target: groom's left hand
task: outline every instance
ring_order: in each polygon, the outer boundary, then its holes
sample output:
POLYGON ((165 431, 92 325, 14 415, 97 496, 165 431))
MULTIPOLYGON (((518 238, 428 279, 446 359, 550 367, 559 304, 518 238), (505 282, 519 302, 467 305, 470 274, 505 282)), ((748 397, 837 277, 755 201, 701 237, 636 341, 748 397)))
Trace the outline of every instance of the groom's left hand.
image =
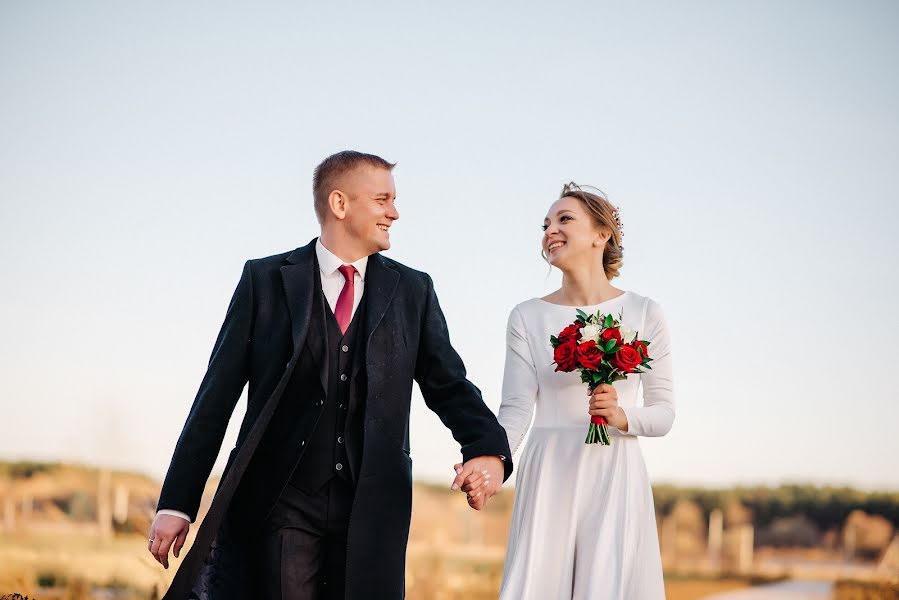
POLYGON ((504 472, 503 460, 496 456, 482 456, 471 459, 463 464, 455 465, 456 476, 451 489, 464 491, 468 498, 469 506, 476 510, 482 510, 487 500, 501 490, 504 472))

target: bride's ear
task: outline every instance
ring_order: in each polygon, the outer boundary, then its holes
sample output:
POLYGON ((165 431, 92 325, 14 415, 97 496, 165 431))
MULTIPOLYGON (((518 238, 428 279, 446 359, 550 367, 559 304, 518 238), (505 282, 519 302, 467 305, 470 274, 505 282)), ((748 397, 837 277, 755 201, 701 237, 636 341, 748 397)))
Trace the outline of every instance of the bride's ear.
POLYGON ((611 232, 604 228, 598 232, 598 236, 593 245, 597 247, 604 247, 608 241, 611 237, 611 232))

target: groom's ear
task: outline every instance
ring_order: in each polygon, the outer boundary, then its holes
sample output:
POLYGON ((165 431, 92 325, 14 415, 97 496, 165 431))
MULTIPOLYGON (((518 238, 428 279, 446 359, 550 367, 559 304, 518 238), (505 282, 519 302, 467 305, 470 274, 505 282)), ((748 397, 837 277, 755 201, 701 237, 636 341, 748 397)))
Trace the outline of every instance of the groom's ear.
POLYGON ((333 216, 339 220, 343 220, 346 216, 347 204, 348 198, 346 194, 339 190, 333 190, 328 197, 328 205, 333 216))

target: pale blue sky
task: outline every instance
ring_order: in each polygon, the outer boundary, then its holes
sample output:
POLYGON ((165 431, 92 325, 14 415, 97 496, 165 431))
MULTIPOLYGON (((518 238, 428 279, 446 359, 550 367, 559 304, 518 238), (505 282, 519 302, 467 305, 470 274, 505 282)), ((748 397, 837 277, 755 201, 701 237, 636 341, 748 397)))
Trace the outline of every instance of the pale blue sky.
MULTIPOLYGON (((554 290, 560 279, 539 260, 540 223, 564 181, 598 185, 620 206, 625 228, 625 265, 617 285, 656 298, 666 310, 674 339, 678 416, 671 435, 643 443, 653 480, 703 484, 806 481, 899 488, 899 397, 893 380, 899 331, 893 308, 897 293, 899 154, 899 8, 893 2, 469 3, 300 3, 53 2, 1 1, 0 6, 0 366, 3 383, 0 456, 105 462, 163 475, 244 260, 298 247, 318 233, 311 206, 311 170, 324 156, 347 147, 372 152, 399 163, 395 173, 401 219, 393 229, 391 257, 432 274, 457 348, 492 409, 499 408, 506 316, 516 302, 554 290)), ((449 434, 418 398, 413 411, 412 438, 416 477, 446 482, 458 452, 449 434)), ((233 444, 241 403, 225 443, 233 444)))

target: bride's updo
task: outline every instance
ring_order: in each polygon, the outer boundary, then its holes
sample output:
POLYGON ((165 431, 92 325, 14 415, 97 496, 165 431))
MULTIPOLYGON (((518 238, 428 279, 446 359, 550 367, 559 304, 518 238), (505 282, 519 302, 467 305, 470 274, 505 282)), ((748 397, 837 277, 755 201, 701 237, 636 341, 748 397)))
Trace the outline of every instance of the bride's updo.
POLYGON ((582 203, 596 225, 611 232, 611 236, 605 246, 603 254, 603 266, 607 279, 611 280, 618 276, 623 263, 622 228, 617 208, 611 204, 602 191, 591 186, 580 186, 572 181, 563 186, 559 198, 570 197, 577 199, 582 203), (584 190, 589 187, 591 191, 584 190))

